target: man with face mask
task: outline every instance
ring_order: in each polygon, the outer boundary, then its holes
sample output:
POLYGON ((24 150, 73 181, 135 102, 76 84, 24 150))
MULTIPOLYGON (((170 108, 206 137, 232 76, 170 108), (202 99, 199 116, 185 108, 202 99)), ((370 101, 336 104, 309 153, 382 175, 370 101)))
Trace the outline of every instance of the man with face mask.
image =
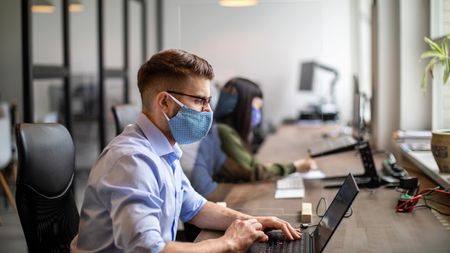
POLYGON ((142 112, 135 124, 129 126, 104 149, 90 173, 80 217, 79 233, 73 240, 71 246, 73 252, 244 252, 254 241, 269 239, 262 230, 271 229, 281 229, 289 240, 300 239, 300 233, 286 222, 275 217, 254 217, 208 202, 194 190, 181 169, 179 161, 182 152, 177 143, 186 144, 196 142, 206 135, 211 127, 213 114, 209 104, 210 100, 210 81, 213 77, 213 71, 208 62, 197 56, 181 50, 167 50, 156 54, 139 68, 138 83, 142 101, 142 112), (177 224, 179 219, 202 228, 226 230, 223 237, 195 243, 187 243, 175 242, 177 224))

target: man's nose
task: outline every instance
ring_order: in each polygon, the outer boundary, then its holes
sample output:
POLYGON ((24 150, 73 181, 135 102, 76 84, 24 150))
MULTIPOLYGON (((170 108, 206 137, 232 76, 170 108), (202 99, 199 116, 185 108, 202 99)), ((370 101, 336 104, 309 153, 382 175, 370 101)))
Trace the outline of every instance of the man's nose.
POLYGON ((202 111, 207 112, 211 112, 212 110, 210 103, 207 103, 207 105, 203 107, 202 111))

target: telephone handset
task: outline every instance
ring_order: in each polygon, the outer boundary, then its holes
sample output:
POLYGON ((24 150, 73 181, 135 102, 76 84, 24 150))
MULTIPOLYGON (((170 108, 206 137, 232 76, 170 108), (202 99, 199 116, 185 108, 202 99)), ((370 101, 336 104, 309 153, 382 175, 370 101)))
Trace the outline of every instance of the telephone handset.
POLYGON ((395 156, 391 153, 389 153, 387 159, 386 158, 383 162, 383 169, 387 174, 399 179, 403 177, 408 176, 408 174, 404 168, 398 165, 395 156))

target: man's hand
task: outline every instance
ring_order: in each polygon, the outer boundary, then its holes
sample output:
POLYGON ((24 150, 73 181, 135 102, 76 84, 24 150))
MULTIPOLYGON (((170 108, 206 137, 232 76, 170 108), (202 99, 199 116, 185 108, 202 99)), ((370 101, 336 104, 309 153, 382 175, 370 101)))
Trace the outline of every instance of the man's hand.
MULTIPOLYGON (((288 240, 297 240, 301 238, 301 234, 299 229, 296 229, 293 227, 287 222, 283 220, 276 217, 256 217, 256 220, 262 225, 262 229, 265 230, 280 229, 288 240)), ((268 237, 264 237, 261 241, 267 241, 268 237)))
POLYGON ((231 248, 231 252, 246 252, 249 247, 254 241, 259 240, 266 240, 268 239, 267 235, 263 231, 263 225, 256 219, 246 219, 248 220, 237 219, 231 224, 225 232, 223 238, 227 241, 231 248))
POLYGON ((302 172, 302 173, 310 171, 312 169, 317 169, 317 163, 312 159, 308 157, 304 159, 300 159, 293 162, 297 172, 302 172))

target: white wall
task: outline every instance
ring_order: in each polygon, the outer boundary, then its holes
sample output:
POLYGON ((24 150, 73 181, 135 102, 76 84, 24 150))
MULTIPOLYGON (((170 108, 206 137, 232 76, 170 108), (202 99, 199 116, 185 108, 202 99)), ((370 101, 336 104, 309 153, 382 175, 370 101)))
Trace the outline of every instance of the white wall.
POLYGON ((375 108, 372 122, 374 139, 376 148, 381 149, 385 149, 392 148, 392 142, 391 137, 393 132, 399 128, 400 104, 400 75, 399 30, 399 1, 383 0, 378 0, 378 14, 376 27, 377 35, 376 47, 377 55, 376 71, 373 73, 376 75, 374 85, 374 99, 373 103, 375 108))
POLYGON ((420 61, 420 55, 427 50, 427 46, 424 42, 423 38, 429 35, 429 1, 425 0, 400 0, 400 79, 401 85, 400 102, 400 128, 412 130, 427 130, 431 129, 431 90, 429 86, 425 94, 421 87, 422 76, 427 62, 426 60, 420 61))
MULTIPOLYGON (((299 110, 314 98, 311 94, 298 91, 300 65, 302 61, 314 59, 324 64, 336 67, 339 71, 341 77, 337 84, 338 104, 341 109, 342 117, 346 122, 350 117, 352 84, 351 79, 351 51, 350 0, 314 0, 308 1, 282 0, 278 1, 260 0, 258 6, 243 8, 230 8, 220 7, 217 0, 166 0, 164 4, 163 48, 181 48, 199 55, 208 60, 214 66, 217 81, 222 83, 235 76, 244 76, 256 81, 261 85, 265 95, 265 112, 268 119, 277 122, 286 117, 297 117, 299 110)), ((322 86, 327 86, 331 77, 324 74, 322 86)))

